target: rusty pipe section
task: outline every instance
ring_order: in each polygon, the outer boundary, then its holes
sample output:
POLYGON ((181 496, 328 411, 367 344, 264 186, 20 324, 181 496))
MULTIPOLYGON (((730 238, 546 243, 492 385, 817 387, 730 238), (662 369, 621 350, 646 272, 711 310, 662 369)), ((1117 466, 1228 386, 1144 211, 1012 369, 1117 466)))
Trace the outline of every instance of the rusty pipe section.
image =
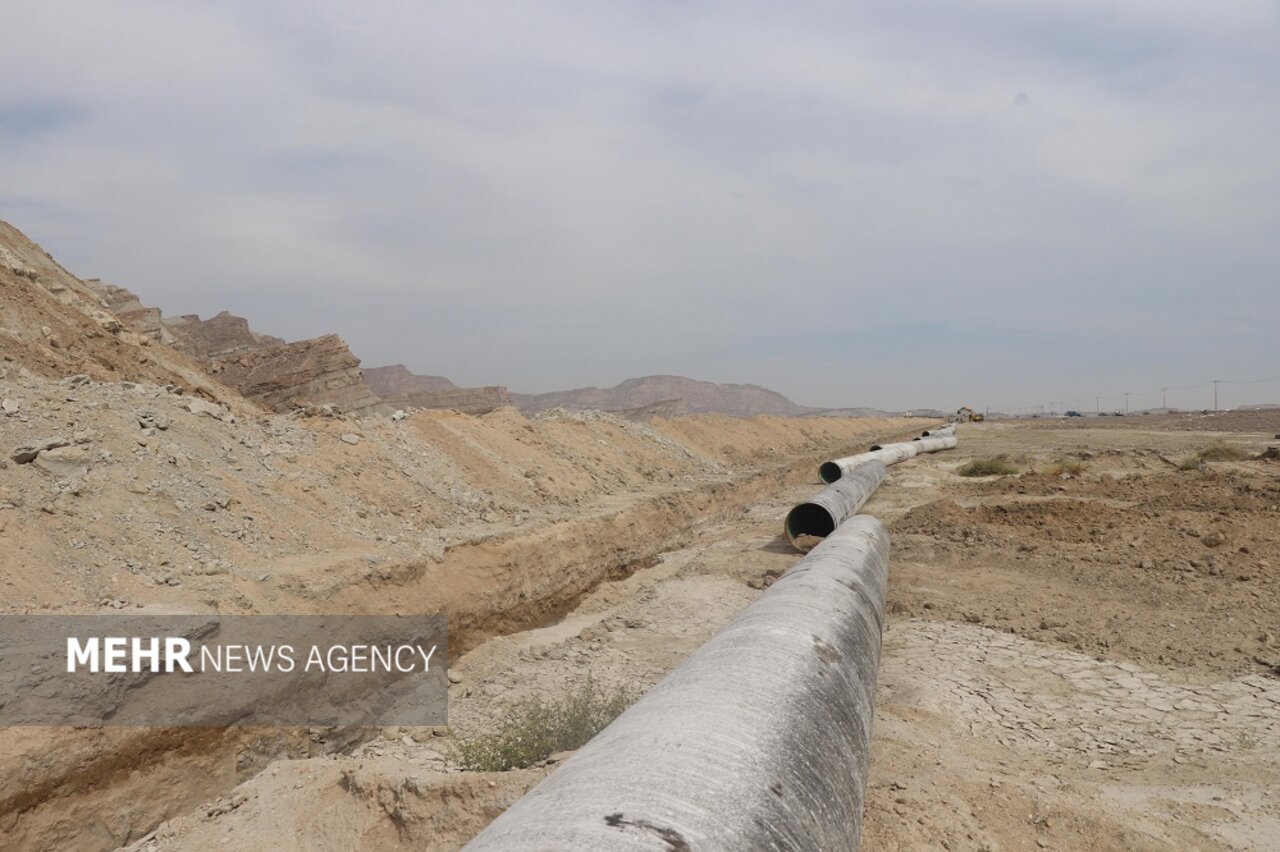
POLYGON ((950 436, 955 434, 955 424, 951 423, 946 425, 923 431, 920 437, 943 437, 950 436))
POLYGON ((787 515, 784 522, 784 530, 787 540, 801 552, 809 551, 820 539, 828 537, 848 518, 856 514, 887 475, 887 469, 883 461, 872 459, 862 464, 806 501, 795 506, 787 515))
POLYGON ((876 518, 859 515, 847 521, 653 689, 470 842, 466 852, 511 852, 529 850, 600 850, 604 852, 652 852, 676 850, 832 850, 857 848, 864 801, 888 568, 889 535, 876 518))
POLYGON ((820 478, 827 483, 833 483, 870 461, 879 461, 887 466, 904 461, 915 456, 919 450, 916 441, 873 446, 870 451, 847 457, 824 462, 819 469, 820 478))

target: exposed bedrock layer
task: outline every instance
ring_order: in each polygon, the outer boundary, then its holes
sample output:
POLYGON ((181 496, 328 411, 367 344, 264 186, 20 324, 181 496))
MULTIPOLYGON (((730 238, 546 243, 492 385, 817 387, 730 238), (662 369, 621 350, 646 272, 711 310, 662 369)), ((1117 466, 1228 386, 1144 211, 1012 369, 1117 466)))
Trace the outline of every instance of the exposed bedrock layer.
POLYGON ((135 333, 190 357, 212 376, 263 407, 282 413, 303 406, 337 405, 345 411, 360 414, 390 413, 391 409, 365 383, 359 360, 340 337, 334 334, 293 342, 253 331, 246 319, 224 311, 207 320, 196 315, 164 316, 159 309, 145 306, 130 290, 98 281, 88 281, 119 319, 135 333))

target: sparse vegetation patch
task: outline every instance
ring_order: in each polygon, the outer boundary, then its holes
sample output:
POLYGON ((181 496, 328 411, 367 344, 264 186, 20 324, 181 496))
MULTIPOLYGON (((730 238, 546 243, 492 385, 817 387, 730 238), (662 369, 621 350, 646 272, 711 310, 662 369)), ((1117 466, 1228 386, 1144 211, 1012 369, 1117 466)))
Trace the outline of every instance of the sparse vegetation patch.
POLYGON ((1208 462, 1231 461, 1237 461, 1249 458, 1248 453, 1236 447, 1218 444, 1201 451, 1198 455, 1198 459, 1208 462))
POLYGON ((1018 469, 1003 456, 998 456, 993 458, 979 459, 967 463, 958 470, 958 475, 966 477, 978 477, 1000 475, 1009 475, 1018 473, 1018 469))
POLYGON ((620 715, 638 696, 625 688, 605 689, 589 678, 584 685, 555 701, 535 697, 516 702, 509 707, 496 731, 463 739, 454 746, 454 757, 461 768, 471 771, 504 771, 532 766, 555 753, 579 748, 620 715))
POLYGON ((1079 476, 1085 471, 1085 465, 1080 461, 1064 457, 1056 461, 1046 469, 1046 473, 1053 476, 1079 476))

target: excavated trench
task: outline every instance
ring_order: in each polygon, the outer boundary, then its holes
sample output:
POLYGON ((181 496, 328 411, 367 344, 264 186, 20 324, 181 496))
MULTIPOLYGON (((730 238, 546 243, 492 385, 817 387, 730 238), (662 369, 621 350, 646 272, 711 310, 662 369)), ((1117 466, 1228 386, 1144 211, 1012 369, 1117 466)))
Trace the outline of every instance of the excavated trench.
MULTIPOLYGON (((450 619, 450 654, 455 658, 490 638, 555 623, 602 582, 623 578, 686 543, 697 528, 730 518, 781 488, 814 480, 815 465, 825 456, 815 454, 779 467, 745 473, 729 480, 706 481, 631 500, 615 499, 607 506, 527 532, 456 545, 436 563, 411 562, 372 574, 313 578, 293 590, 314 611, 376 613, 445 612, 450 619)), ((377 734, 377 729, 244 728, 220 729, 10 729, 0 735, 0 752, 12 768, 0 789, 0 832, 7 848, 111 849, 140 838, 161 822, 226 793, 277 758, 342 753, 377 734)))

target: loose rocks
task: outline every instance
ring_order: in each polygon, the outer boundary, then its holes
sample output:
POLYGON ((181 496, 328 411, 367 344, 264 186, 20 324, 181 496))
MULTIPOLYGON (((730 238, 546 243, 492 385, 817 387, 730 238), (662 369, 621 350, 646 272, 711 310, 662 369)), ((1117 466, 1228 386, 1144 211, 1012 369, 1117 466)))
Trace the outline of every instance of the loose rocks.
POLYGON ((65 438, 52 438, 39 441, 33 444, 19 446, 12 451, 10 456, 17 464, 25 464, 34 461, 42 451, 43 452, 67 446, 72 442, 65 438))
POLYGON ((225 420, 227 417, 227 411, 222 406, 199 399, 191 399, 186 402, 185 407, 191 413, 211 417, 218 420, 225 420))
POLYGON ((88 472, 90 460, 89 453, 83 447, 73 447, 69 446, 42 451, 34 460, 34 466, 60 479, 77 479, 88 472))

